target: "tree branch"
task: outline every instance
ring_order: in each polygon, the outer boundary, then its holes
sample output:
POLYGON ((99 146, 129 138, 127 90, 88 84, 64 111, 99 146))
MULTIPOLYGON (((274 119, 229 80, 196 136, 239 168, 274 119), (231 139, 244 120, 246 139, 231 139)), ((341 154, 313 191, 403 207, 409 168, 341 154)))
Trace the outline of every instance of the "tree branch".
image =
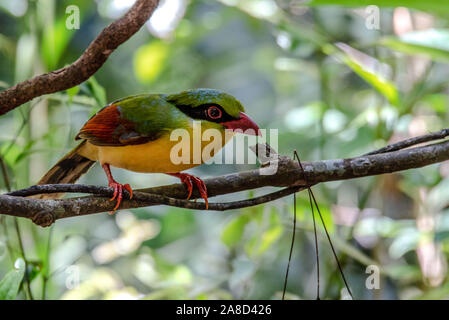
POLYGON ((365 156, 370 155, 389 152, 407 148, 415 145, 427 142, 446 138, 449 134, 449 129, 444 129, 437 132, 429 133, 430 134, 410 138, 387 146, 368 153, 364 154, 365 156))
MULTIPOLYGON (((430 141, 444 138, 445 134, 431 133, 431 134, 410 139, 394 144, 395 151, 386 152, 384 148, 378 150, 371 154, 349 159, 340 159, 311 162, 303 162, 305 177, 298 163, 285 156, 275 154, 268 158, 259 156, 263 165, 260 169, 230 174, 204 180, 210 197, 264 187, 287 187, 273 193, 251 199, 222 203, 209 203, 209 210, 221 211, 246 207, 268 202, 302 190, 306 187, 305 180, 311 185, 323 182, 350 179, 395 172, 425 166, 444 161, 449 159, 449 141, 417 147, 407 148, 423 141, 430 141), (267 166, 274 161, 279 167, 274 175, 265 175, 267 166)), ((43 226, 51 225, 55 220, 64 218, 103 212, 112 210, 114 204, 107 199, 112 196, 112 189, 105 187, 98 186, 61 184, 62 185, 39 185, 0 196, 0 213, 32 219, 36 223, 43 226), (89 193, 94 195, 90 196, 53 200, 41 200, 22 197, 45 193, 62 193, 89 193)), ((185 200, 187 193, 184 184, 175 184, 166 186, 136 190, 132 200, 124 200, 121 205, 121 209, 142 207, 161 204, 189 209, 205 210, 205 204, 201 202, 193 202, 185 200)), ((201 198, 196 189, 192 195, 193 199, 201 198)))
POLYGON ((149 18, 154 11, 160 0, 137 0, 127 13, 104 29, 90 44, 81 56, 69 66, 44 74, 37 76, 17 84, 11 88, 0 92, 0 116, 10 111, 24 103, 29 101, 36 97, 70 88, 83 82, 93 75, 104 63, 112 52, 121 44, 126 41, 140 29, 149 18))

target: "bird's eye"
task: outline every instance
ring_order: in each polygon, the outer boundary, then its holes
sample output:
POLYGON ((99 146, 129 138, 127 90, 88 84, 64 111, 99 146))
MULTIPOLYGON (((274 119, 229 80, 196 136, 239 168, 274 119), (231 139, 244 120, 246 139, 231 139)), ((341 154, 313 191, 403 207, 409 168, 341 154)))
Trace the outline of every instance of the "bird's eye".
POLYGON ((221 118, 222 114, 222 112, 219 108, 215 106, 212 106, 207 109, 207 116, 211 119, 217 119, 221 118))

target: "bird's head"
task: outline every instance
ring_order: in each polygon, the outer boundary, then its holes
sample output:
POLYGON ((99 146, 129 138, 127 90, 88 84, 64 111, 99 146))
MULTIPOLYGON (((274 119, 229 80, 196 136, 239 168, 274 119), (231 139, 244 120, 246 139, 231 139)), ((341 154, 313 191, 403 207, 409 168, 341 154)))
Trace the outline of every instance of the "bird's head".
POLYGON ((260 135, 259 127, 251 118, 244 113, 244 109, 240 102, 231 95, 215 89, 193 89, 184 91, 179 93, 166 96, 166 100, 174 105, 184 113, 193 119, 211 122, 220 125, 225 129, 236 130, 242 130, 245 134, 260 135))

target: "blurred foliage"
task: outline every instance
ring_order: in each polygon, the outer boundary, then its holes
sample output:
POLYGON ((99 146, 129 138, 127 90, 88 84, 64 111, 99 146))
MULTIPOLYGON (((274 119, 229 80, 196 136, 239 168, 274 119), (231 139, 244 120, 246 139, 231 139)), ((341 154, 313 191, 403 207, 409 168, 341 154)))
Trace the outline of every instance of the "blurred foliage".
POLYGON ((15 299, 19 290, 19 287, 23 279, 25 272, 25 261, 20 258, 16 262, 17 270, 12 270, 7 273, 0 282, 0 300, 10 300, 15 299))
MULTIPOLYGON (((303 160, 353 157, 396 141, 446 127, 448 120, 448 22, 449 6, 443 1, 381 1, 379 11, 368 10, 369 1, 311 0, 307 2, 280 0, 166 0, 142 30, 115 51, 96 75, 81 85, 65 91, 40 97, 0 118, 1 192, 33 185, 62 155, 75 146, 74 136, 85 121, 106 103, 122 97, 145 92, 173 92, 196 87, 211 87, 227 91, 240 99, 247 111, 261 127, 279 129, 279 152, 289 156, 295 148, 303 160)), ((289 197, 261 206, 227 212, 197 212, 165 207, 152 207, 120 212, 113 216, 99 214, 59 221, 49 229, 38 228, 28 221, 0 216, 0 298, 30 298, 27 285, 35 299, 278 299, 281 295, 292 233, 293 199, 289 197), (26 267, 15 262, 25 255, 26 267)), ((449 299, 447 260, 449 256, 449 165, 441 164, 390 175, 327 183, 314 187, 323 215, 356 299, 449 299), (377 265, 380 273, 380 289, 366 288, 368 265, 377 265)), ((59 68, 74 61, 105 26, 124 12, 133 1, 79 0, 81 29, 69 31, 65 25, 67 0, 0 0, 0 88, 6 88, 31 76, 59 68)), ((286 297, 294 299, 314 299, 316 284, 312 217, 307 196, 299 193, 297 204, 297 231, 286 297)), ((345 297, 343 285, 322 228, 319 224, 322 298, 337 299, 345 297)), ((161 174, 144 175, 114 169, 115 176, 137 188, 170 183, 175 179, 161 174)), ((205 165, 191 171, 203 178, 257 167, 253 165, 205 165)), ((79 182, 106 185, 104 173, 96 167, 79 182)), ((238 198, 253 197, 271 190, 265 189, 239 193, 238 198)), ((238 196, 229 194, 213 201, 230 201, 238 196)))

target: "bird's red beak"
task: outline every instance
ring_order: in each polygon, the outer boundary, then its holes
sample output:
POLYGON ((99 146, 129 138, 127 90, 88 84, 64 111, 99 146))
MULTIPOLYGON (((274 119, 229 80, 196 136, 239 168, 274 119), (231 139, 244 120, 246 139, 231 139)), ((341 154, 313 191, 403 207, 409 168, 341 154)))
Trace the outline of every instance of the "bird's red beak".
POLYGON ((240 117, 238 120, 234 120, 222 123, 223 126, 227 129, 242 131, 245 134, 253 135, 257 135, 261 136, 261 133, 257 124, 249 117, 243 112, 240 112, 240 117))

